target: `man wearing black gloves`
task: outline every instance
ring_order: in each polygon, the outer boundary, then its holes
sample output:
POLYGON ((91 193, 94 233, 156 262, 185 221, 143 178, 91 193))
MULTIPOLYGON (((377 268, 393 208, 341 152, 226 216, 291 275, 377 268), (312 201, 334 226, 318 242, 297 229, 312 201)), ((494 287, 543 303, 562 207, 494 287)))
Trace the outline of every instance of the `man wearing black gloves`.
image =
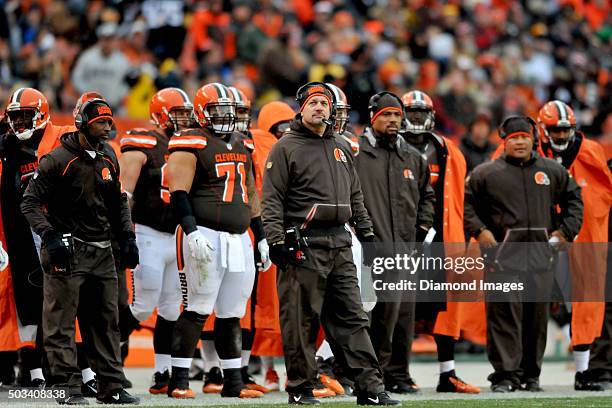
MULTIPOLYGON (((384 244, 384 256, 394 256, 398 254, 410 254, 414 247, 413 242, 423 242, 428 231, 433 226, 435 194, 430 184, 430 171, 426 162, 418 151, 398 135, 404 116, 403 104, 399 97, 389 92, 381 92, 372 96, 369 103, 371 125, 359 141, 360 154, 355 160, 358 175, 363 189, 364 203, 372 219, 377 240, 384 244)), ((385 386, 388 391, 399 393, 415 393, 418 389, 410 377, 408 368, 410 351, 414 334, 415 312, 415 297, 413 291, 397 297, 390 296, 377 304, 371 313, 371 338, 385 376, 385 386)), ((396 271, 390 271, 384 274, 386 281, 397 281, 407 278, 396 271)))
POLYGON ((384 391, 381 371, 368 334, 368 319, 362 308, 355 266, 351 249, 351 236, 344 224, 350 221, 362 241, 372 242, 374 238, 371 222, 363 203, 363 197, 351 154, 334 136, 334 96, 327 85, 315 82, 306 84, 298 90, 296 98, 300 105, 300 112, 291 123, 291 129, 274 146, 268 158, 264 175, 262 216, 273 262, 279 267, 278 286, 280 305, 281 332, 287 370, 289 399, 289 404, 318 404, 312 393, 317 374, 315 355, 315 344, 321 321, 334 355, 347 374, 355 380, 355 391, 359 405, 397 405, 399 401, 392 400, 384 391))
POLYGON ((100 99, 93 99, 82 105, 75 119, 78 131, 64 134, 61 139, 61 145, 43 158, 24 195, 21 209, 34 231, 42 237, 42 263, 45 271, 43 313, 44 346, 50 366, 51 377, 49 381, 52 385, 69 387, 69 396, 59 403, 87 404, 80 394, 81 375, 77 365, 75 343, 75 319, 77 315, 88 357, 98 381, 98 402, 116 404, 136 404, 140 401, 122 389, 123 374, 120 362, 117 298, 117 275, 110 242, 112 232, 120 240, 121 266, 133 268, 138 264, 138 250, 135 241, 126 194, 121 192, 118 161, 111 147, 106 143, 113 124, 112 112, 108 104, 100 99))

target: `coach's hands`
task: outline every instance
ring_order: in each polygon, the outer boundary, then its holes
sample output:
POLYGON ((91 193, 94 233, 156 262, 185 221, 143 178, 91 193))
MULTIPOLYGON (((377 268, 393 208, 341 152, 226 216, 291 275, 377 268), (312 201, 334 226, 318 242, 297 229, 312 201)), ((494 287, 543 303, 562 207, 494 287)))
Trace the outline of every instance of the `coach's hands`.
POLYGON ((125 268, 134 269, 139 263, 139 251, 136 242, 134 232, 129 232, 131 233, 126 233, 120 242, 120 267, 125 268))
POLYGON ((262 239, 257 244, 257 249, 259 256, 260 263, 258 263, 260 267, 259 271, 266 272, 270 268, 272 264, 272 260, 270 258, 270 249, 266 239, 262 239))
POLYGON ((9 258, 8 254, 4 249, 2 244, 0 241, 0 272, 4 270, 8 267, 9 262, 9 258))
POLYGON ((287 263, 290 255, 288 250, 285 245, 284 241, 279 241, 274 243, 270 246, 269 253, 270 260, 277 266, 281 267, 287 263))
POLYGON ((357 231, 357 236, 359 240, 362 245, 363 255, 363 264, 367 266, 372 266, 374 259, 377 255, 376 238, 373 232, 369 231, 365 233, 357 231))
POLYGON ((66 269, 68 268, 71 256, 70 249, 63 243, 60 235, 55 232, 49 232, 43 236, 43 245, 49 257, 50 264, 55 267, 61 269, 66 269))
POLYGON ((196 230, 187 235, 188 244, 190 251, 191 258, 195 261, 195 266, 200 277, 200 282, 204 282, 208 275, 208 264, 212 262, 215 249, 211 242, 198 230, 196 230))

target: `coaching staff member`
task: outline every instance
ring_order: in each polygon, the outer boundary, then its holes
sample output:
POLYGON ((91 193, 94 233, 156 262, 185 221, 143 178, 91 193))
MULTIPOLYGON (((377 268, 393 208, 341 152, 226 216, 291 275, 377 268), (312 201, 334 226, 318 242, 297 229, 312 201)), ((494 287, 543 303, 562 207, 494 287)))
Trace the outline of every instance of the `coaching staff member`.
POLYGON ((315 358, 315 345, 320 321, 336 358, 354 380, 358 405, 394 405, 400 402, 391 399, 384 391, 381 371, 368 334, 368 320, 363 310, 351 248, 351 236, 344 226, 348 221, 354 226, 358 236, 367 241, 373 241, 372 224, 363 203, 363 196, 350 152, 337 143, 333 133, 334 96, 324 83, 308 83, 298 90, 296 98, 300 105, 300 111, 291 123, 290 130, 274 146, 267 160, 263 186, 263 222, 268 241, 271 245, 271 259, 281 269, 278 278, 281 330, 288 380, 289 404, 319 403, 311 394, 318 373, 315 358), (302 259, 298 259, 296 251, 290 251, 294 234, 284 234, 291 227, 300 228, 302 259))
MULTIPOLYGON (((495 160, 476 167, 466 181, 464 218, 465 230, 478 239, 481 247, 495 249, 500 242, 505 241, 504 247, 513 247, 512 242, 525 242, 513 256, 506 256, 505 248, 498 248, 493 270, 488 269, 484 278, 498 281, 515 279, 518 275, 524 283, 525 291, 540 294, 551 291, 553 283, 553 270, 550 264, 551 252, 547 244, 548 237, 555 237, 561 242, 572 241, 582 226, 583 210, 580 189, 564 167, 551 159, 541 157, 533 150, 536 133, 536 123, 529 117, 510 117, 501 125, 500 134, 504 142, 504 154, 495 160), (557 216, 557 206, 561 209, 557 216)), ((529 391, 541 391, 539 384, 542 360, 546 343, 549 303, 520 298, 515 294, 497 301, 488 300, 486 304, 488 357, 495 371, 489 377, 494 392, 512 392, 522 385, 529 391)))
MULTIPOLYGON (((433 226, 435 193, 430 184, 430 171, 426 162, 418 151, 398 135, 404 116, 403 104, 399 97, 389 92, 380 92, 370 97, 369 106, 371 124, 359 140, 360 154, 355 158, 356 167, 363 190, 365 206, 372 219, 377 241, 382 242, 389 257, 399 253, 410 254, 414 242, 423 242, 428 231, 433 226)), ((412 393, 418 390, 410 377, 408 368, 411 344, 414 336, 415 296, 405 296, 376 303, 371 316, 371 339, 383 370, 386 390, 397 393, 412 393)), ((406 278, 398 273, 394 273, 396 279, 406 278)))
POLYGON ((41 256, 45 272, 44 281, 43 320, 44 346, 50 366, 52 384, 68 386, 70 397, 64 403, 82 403, 80 392, 81 374, 76 362, 75 333, 75 319, 77 315, 89 362, 97 374, 98 390, 97 400, 102 403, 131 404, 140 402, 122 389, 123 377, 120 354, 117 296, 117 274, 111 247, 111 233, 120 238, 122 267, 134 268, 138 263, 138 251, 135 241, 126 194, 121 192, 118 160, 113 150, 106 142, 113 125, 112 110, 103 99, 93 99, 83 104, 75 119, 78 131, 64 134, 61 139, 61 145, 43 158, 25 193, 21 208, 30 225, 43 241, 41 256), (63 234, 71 234, 71 239, 63 239, 63 234))

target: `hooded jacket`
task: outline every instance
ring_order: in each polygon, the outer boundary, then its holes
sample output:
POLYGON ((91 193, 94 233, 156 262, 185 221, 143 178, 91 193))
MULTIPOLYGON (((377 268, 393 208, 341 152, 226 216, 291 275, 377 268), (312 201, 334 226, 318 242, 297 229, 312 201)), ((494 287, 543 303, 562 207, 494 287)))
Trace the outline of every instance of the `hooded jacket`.
POLYGON ((43 238, 50 233, 71 233, 75 238, 88 242, 110 241, 112 231, 120 238, 132 233, 131 219, 126 194, 121 192, 119 164, 113 149, 105 142, 93 158, 80 144, 78 132, 66 133, 61 139, 61 146, 52 151, 42 159, 39 167, 26 190, 21 207, 23 213, 35 232, 43 238), (43 206, 47 206, 47 212, 43 211, 43 206))
POLYGON ((351 152, 338 142, 330 125, 322 136, 315 134, 302 124, 300 114, 291 123, 291 129, 273 147, 267 160, 263 185, 262 216, 268 242, 273 243, 283 240, 285 227, 298 225, 301 229, 339 227, 350 221, 359 232, 371 232, 372 224, 364 205, 361 187, 354 165, 351 152))
POLYGON ((429 228, 433 225, 435 194, 429 180, 429 171, 427 164, 418 151, 407 143, 402 137, 398 136, 393 146, 382 146, 368 128, 365 135, 359 139, 359 149, 360 153, 355 160, 357 170, 364 194, 365 205, 373 221, 375 235, 382 242, 415 242, 417 227, 429 228))

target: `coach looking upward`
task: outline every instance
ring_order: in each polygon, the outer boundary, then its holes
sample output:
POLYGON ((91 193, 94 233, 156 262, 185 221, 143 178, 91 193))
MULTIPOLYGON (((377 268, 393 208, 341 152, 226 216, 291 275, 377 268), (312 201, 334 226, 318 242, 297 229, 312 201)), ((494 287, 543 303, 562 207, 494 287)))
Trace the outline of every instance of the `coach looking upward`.
POLYGON ((580 189, 564 167, 551 159, 539 157, 534 150, 536 127, 534 120, 527 117, 509 117, 500 126, 500 135, 503 140, 505 153, 495 160, 477 166, 466 181, 465 198, 465 230, 478 239, 482 248, 495 258, 495 264, 485 271, 485 280, 524 282, 525 292, 538 295, 538 303, 531 297, 514 294, 501 298, 486 298, 487 334, 487 353, 495 372, 488 377, 493 392, 513 392, 519 387, 529 391, 541 391, 539 380, 546 339, 549 304, 544 298, 553 287, 552 252, 546 243, 550 236, 561 242, 572 241, 581 228, 583 207, 580 189), (555 210, 558 205, 560 209, 558 217, 555 210), (503 239, 504 245, 496 248, 503 239))
POLYGON ((138 263, 138 251, 135 242, 126 195, 121 192, 118 161, 113 150, 106 142, 111 131, 113 122, 112 111, 106 102, 100 99, 93 99, 83 104, 75 119, 78 131, 64 134, 61 139, 61 145, 43 158, 24 195, 21 209, 32 228, 43 240, 41 255, 44 273, 43 328, 45 349, 50 366, 52 385, 62 385, 69 388, 69 398, 59 403, 76 404, 87 403, 80 395, 81 374, 76 362, 75 333, 75 319, 78 315, 80 328, 88 357, 98 381, 98 402, 120 404, 138 403, 138 398, 132 397, 122 389, 123 376, 120 360, 117 295, 117 274, 111 247, 111 231, 119 238, 122 265, 133 269, 138 263), (71 234, 72 239, 64 240, 63 234, 71 234))
POLYGON ((363 197, 350 152, 340 145, 333 136, 333 94, 323 83, 308 83, 298 90, 296 98, 300 105, 300 111, 291 123, 290 130, 274 145, 266 163, 263 187, 263 208, 262 215, 267 238, 271 245, 271 259, 280 269, 278 281, 280 308, 281 331, 288 379, 289 404, 316 404, 312 391, 316 379, 315 344, 321 321, 334 354, 355 382, 358 403, 370 405, 394 405, 400 403, 391 399, 383 390, 382 375, 368 335, 368 320, 362 308, 355 267, 351 249, 351 236, 343 224, 350 222, 355 228, 360 239, 371 242, 373 238, 372 224, 363 203, 363 197), (294 227, 302 237, 299 241, 299 251, 290 249, 297 247, 294 233, 286 233, 294 227))

